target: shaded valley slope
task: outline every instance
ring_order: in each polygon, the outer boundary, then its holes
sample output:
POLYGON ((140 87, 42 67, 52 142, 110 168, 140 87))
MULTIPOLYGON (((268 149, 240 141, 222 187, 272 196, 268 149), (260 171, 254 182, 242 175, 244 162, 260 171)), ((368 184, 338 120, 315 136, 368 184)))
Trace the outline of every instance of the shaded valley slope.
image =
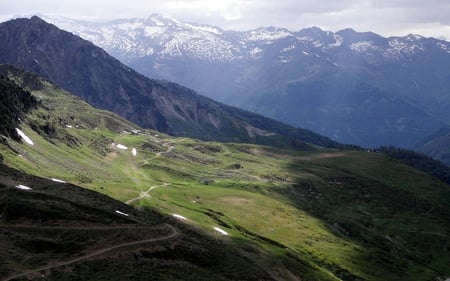
POLYGON ((358 150, 339 150, 315 146, 314 150, 304 151, 249 144, 206 142, 184 137, 174 137, 152 130, 145 130, 111 112, 95 109, 84 101, 36 75, 4 66, 5 85, 17 90, 4 92, 11 96, 30 91, 37 103, 34 107, 27 109, 20 103, 6 102, 7 108, 19 108, 21 119, 13 125, 22 131, 21 141, 4 135, 0 144, 2 163, 0 167, 0 211, 2 259, 0 265, 2 281, 14 276, 40 280, 42 273, 48 280, 70 280, 83 278, 91 280, 115 280, 152 278, 156 280, 342 280, 437 280, 450 276, 450 245, 448 239, 450 235, 450 186, 429 174, 415 169, 383 154, 358 150))

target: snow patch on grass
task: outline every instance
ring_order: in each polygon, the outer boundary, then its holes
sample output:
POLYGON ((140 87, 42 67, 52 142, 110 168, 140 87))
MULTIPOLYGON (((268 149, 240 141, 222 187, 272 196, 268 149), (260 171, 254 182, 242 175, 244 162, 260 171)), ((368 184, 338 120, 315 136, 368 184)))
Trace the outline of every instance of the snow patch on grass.
POLYGON ((116 147, 119 149, 126 150, 129 148, 127 147, 126 146, 121 144, 117 144, 116 147))
POLYGON ((172 214, 173 217, 183 220, 187 220, 187 218, 183 216, 176 214, 172 214))
POLYGON ((16 187, 17 189, 26 190, 31 190, 33 189, 29 187, 24 185, 17 185, 16 187))
POLYGON ((53 178, 50 179, 54 182, 63 183, 67 183, 64 181, 59 179, 53 178))
POLYGON ((121 215, 126 216, 128 217, 129 215, 125 213, 118 210, 115 210, 116 213, 121 215))
POLYGON ((20 137, 27 143, 31 145, 34 145, 33 141, 21 130, 17 128, 16 129, 16 130, 20 137))
POLYGON ((229 235, 227 232, 217 227, 214 227, 214 231, 215 230, 223 235, 227 235, 225 236, 229 235))

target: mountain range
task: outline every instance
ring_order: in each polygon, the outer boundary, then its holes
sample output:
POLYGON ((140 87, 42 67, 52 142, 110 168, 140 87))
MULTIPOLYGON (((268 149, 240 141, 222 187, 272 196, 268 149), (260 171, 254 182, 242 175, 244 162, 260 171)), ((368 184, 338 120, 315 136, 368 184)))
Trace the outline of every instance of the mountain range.
POLYGON ((281 28, 271 27, 245 31, 227 31, 217 27, 179 21, 175 19, 156 14, 144 19, 126 19, 100 23, 80 21, 61 17, 43 17, 48 21, 93 42, 132 68, 149 77, 171 80, 194 89, 201 94, 222 102, 259 113, 297 127, 307 128, 341 142, 370 147, 382 145, 394 145, 412 148, 421 141, 449 123, 450 89, 450 42, 414 35, 386 38, 371 32, 357 32, 351 29, 332 32, 313 27, 294 32, 281 28))
POLYGON ((158 81, 147 78, 121 63, 93 44, 42 20, 35 16, 30 19, 16 19, 0 24, 0 50, 5 50, 0 53, 0 63, 10 64, 22 69, 39 74, 63 88, 72 92, 96 107, 113 111, 143 127, 150 128, 173 135, 186 136, 208 140, 260 143, 309 149, 313 145, 329 147, 342 147, 336 142, 308 130, 298 129, 256 114, 216 102, 200 95, 189 89, 168 81, 158 81))

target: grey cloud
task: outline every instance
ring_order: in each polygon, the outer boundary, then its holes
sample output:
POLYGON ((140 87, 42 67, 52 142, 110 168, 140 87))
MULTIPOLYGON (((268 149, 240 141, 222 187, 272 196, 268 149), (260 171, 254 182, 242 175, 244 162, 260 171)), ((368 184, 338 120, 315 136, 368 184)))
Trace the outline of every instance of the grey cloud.
POLYGON ((425 1, 421 0, 392 0, 388 1, 372 1, 372 7, 376 9, 383 10, 393 10, 402 16, 402 19, 413 23, 425 23, 436 22, 446 24, 450 24, 450 2, 447 0, 429 0, 425 1))
POLYGON ((252 29, 262 26, 277 26, 295 30, 310 26, 318 26, 324 29, 335 31, 344 28, 350 27, 360 31, 372 31, 386 35, 399 35, 422 32, 429 36, 436 36, 444 35, 450 39, 450 0, 342 0, 338 1, 320 0, 223 0, 219 1, 197 0, 184 1, 180 0, 87 0, 67 1, 45 0, 18 0, 12 1, 0 0, 4 2, 0 14, 0 19, 8 16, 38 12, 45 14, 58 15, 83 19, 109 19, 139 17, 146 17, 155 12, 172 16, 181 20, 214 25, 227 29, 236 29, 243 30, 252 29))

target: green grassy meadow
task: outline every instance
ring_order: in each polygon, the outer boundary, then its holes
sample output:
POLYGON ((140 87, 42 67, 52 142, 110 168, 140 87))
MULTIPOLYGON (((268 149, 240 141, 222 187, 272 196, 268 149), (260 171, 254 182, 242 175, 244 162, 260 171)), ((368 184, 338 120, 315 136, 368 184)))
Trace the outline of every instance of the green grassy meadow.
POLYGON ((84 102, 48 84, 42 89, 33 93, 41 102, 42 106, 28 115, 20 127, 33 141, 34 145, 10 140, 0 145, 5 164, 35 176, 60 179, 107 195, 138 208, 150 208, 168 215, 176 214, 187 218, 179 222, 202 230, 215 239, 228 241, 237 248, 256 245, 247 251, 248 258, 261 265, 274 267, 274 274, 285 280, 296 280, 293 276, 299 276, 304 280, 432 280, 438 277, 450 276, 450 217, 450 187, 435 178, 389 158, 383 154, 363 151, 343 151, 319 149, 315 151, 297 151, 247 144, 204 142, 187 138, 175 138, 150 130, 143 130, 109 112, 94 110, 84 102), (229 235, 222 235, 215 227, 225 230, 229 235), (264 253, 270 253, 269 259, 264 253))

